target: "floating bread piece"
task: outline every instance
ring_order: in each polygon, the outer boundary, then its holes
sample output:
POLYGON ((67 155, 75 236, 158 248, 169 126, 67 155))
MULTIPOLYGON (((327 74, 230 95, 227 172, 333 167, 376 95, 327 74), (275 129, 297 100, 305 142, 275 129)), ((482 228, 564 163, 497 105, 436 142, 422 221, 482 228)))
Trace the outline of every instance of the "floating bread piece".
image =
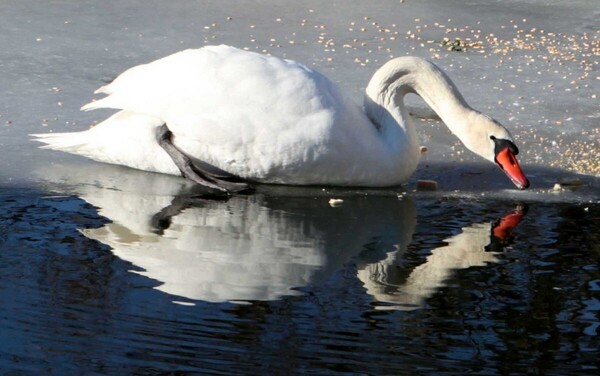
POLYGON ((578 188, 584 185, 583 181, 580 179, 577 178, 573 179, 562 179, 559 183, 555 183, 552 190, 556 191, 569 190, 573 190, 578 188))
POLYGON ((419 190, 423 191, 423 190, 427 191, 436 190, 438 189, 438 184, 436 181, 432 180, 418 180, 416 183, 416 189, 419 190))
POLYGON ((342 199, 332 198, 329 201, 329 205, 332 207, 337 207, 342 205, 343 201, 342 199))
POLYGON ((582 180, 578 178, 573 178, 575 179, 561 179, 560 183, 561 187, 565 188, 574 187, 578 187, 583 185, 583 181, 582 180))

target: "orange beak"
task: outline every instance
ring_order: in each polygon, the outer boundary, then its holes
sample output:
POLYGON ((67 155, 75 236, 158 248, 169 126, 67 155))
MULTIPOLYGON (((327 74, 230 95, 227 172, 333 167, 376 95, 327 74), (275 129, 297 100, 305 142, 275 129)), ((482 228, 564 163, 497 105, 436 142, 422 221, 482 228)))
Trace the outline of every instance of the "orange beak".
POLYGON ((518 206, 516 210, 506 215, 498 222, 497 222, 493 228, 493 235, 500 240, 504 240, 512 236, 512 230, 517 227, 520 222, 525 215, 527 210, 527 207, 518 206))
POLYGON ((528 188, 530 184, 519 164, 514 153, 510 150, 511 149, 507 147, 497 153, 495 159, 498 164, 516 186, 520 189, 524 189, 528 188))

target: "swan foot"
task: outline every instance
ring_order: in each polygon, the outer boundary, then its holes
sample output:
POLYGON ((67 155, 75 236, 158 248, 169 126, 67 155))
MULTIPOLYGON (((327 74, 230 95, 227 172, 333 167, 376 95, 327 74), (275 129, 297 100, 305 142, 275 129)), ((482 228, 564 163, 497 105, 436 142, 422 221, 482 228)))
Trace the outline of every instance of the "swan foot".
POLYGON ((179 194, 173 198, 170 204, 163 208, 152 217, 150 222, 154 232, 158 235, 164 235, 164 232, 171 226, 173 218, 175 217, 185 210, 192 207, 202 207, 207 202, 214 200, 227 200, 229 196, 221 195, 208 196, 204 194, 198 195, 190 191, 189 193, 179 194))
POLYGON ((181 172, 182 176, 191 180, 201 185, 226 195, 233 193, 238 193, 246 191, 252 191, 253 187, 236 176, 225 173, 213 173, 202 169, 194 164, 191 158, 173 144, 172 139, 172 133, 165 123, 159 129, 157 135, 157 140, 159 144, 168 154, 181 172))

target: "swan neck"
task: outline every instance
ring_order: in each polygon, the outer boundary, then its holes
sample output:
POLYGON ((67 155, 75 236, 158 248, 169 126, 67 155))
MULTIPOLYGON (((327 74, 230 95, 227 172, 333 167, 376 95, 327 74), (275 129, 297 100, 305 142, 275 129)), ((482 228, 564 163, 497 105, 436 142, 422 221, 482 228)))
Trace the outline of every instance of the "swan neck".
MULTIPOLYGON (((402 57, 390 61, 383 66, 375 73, 366 90, 365 109, 369 117, 376 123, 381 117, 381 106, 390 114, 397 114, 400 108, 400 115, 407 116, 407 112, 404 105, 404 96, 409 93, 414 93, 420 96, 436 113, 449 128, 454 133, 459 136, 466 132, 463 121, 472 110, 458 91, 453 82, 434 64, 424 59, 412 57, 402 57)), ((402 122, 410 124, 405 118, 402 122)))

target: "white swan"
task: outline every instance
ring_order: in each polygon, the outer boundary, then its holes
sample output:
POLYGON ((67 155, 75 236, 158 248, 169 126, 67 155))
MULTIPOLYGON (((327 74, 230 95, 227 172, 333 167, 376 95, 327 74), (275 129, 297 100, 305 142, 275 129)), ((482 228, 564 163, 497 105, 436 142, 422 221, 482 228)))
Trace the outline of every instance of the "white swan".
POLYGON ((449 78, 433 63, 414 57, 401 57, 389 61, 375 73, 366 90, 364 111, 341 92, 338 87, 318 72, 298 63, 225 46, 209 46, 196 50, 186 50, 144 65, 133 67, 96 92, 108 95, 84 106, 84 110, 111 108, 122 110, 93 128, 82 132, 33 135, 48 148, 85 156, 98 161, 123 165, 144 170, 185 176, 201 184, 223 191, 246 189, 246 184, 232 182, 235 178, 262 183, 383 187, 403 184, 416 169, 419 157, 417 134, 403 102, 403 96, 411 91, 421 96, 470 150, 499 165, 520 189, 528 188, 529 184, 515 157, 518 151, 509 132, 499 123, 469 107, 449 78))

